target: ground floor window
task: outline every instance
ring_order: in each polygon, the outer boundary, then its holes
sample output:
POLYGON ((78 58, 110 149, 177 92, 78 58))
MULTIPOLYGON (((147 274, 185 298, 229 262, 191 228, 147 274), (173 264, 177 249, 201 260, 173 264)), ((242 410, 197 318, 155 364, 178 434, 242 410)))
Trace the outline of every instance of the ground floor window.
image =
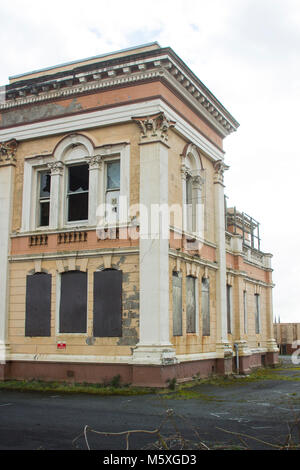
POLYGON ((260 332, 260 296, 259 294, 255 294, 255 326, 256 334, 259 334, 260 332))
POLYGON ((86 333, 87 329, 87 273, 79 271, 69 271, 61 274, 61 289, 60 298, 59 321, 59 329, 60 333, 86 333))
POLYGON ((196 333, 196 278, 187 275, 186 280, 186 329, 187 333, 196 333))
POLYGON ((105 269, 105 270, 94 272, 94 299, 93 322, 93 336, 98 337, 118 337, 122 336, 122 271, 114 269, 105 269))
POLYGON ((42 273, 35 273, 35 274, 27 276, 26 283, 26 302, 25 325, 25 336, 45 336, 47 337, 51 335, 51 280, 52 276, 50 274, 42 273))
POLYGON ((173 309, 173 336, 182 336, 182 279, 180 274, 176 272, 173 272, 172 283, 172 287, 173 309))
POLYGON ((226 288, 227 310, 227 333, 230 334, 232 333, 232 286, 227 284, 226 288))
POLYGON ((202 332, 203 336, 209 336, 210 334, 210 296, 209 283, 209 279, 207 278, 202 278, 202 290, 201 294, 202 300, 201 298, 202 310, 202 332))

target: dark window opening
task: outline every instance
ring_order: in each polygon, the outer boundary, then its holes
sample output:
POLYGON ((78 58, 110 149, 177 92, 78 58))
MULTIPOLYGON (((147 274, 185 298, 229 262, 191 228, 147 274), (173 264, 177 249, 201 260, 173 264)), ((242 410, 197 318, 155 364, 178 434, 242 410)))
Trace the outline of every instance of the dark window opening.
POLYGON ((39 336, 47 337, 51 336, 51 331, 50 327, 51 321, 51 275, 44 273, 37 273, 32 275, 28 275, 26 281, 26 304, 25 327, 25 336, 34 337, 39 336))
POLYGON ((111 269, 104 269, 106 270, 94 272, 94 298, 93 321, 93 335, 96 337, 122 337, 122 271, 111 269))
POLYGON ((67 196, 68 198, 68 221, 88 220, 88 202, 89 180, 89 166, 86 164, 69 167, 68 190, 67 196))
POLYGON ((39 173, 39 185, 40 189, 39 194, 39 226, 49 226, 50 202, 51 179, 50 172, 44 171, 39 173))
POLYGON ((69 271, 61 274, 61 280, 60 314, 60 333, 86 333, 87 325, 87 273, 79 271, 69 271))

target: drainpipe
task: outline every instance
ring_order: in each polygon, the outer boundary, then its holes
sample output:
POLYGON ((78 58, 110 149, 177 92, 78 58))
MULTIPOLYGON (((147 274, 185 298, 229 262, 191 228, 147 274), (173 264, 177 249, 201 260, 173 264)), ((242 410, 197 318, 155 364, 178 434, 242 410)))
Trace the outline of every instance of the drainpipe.
POLYGON ((236 366, 237 374, 239 374, 239 345, 236 343, 234 343, 234 346, 236 354, 236 366))

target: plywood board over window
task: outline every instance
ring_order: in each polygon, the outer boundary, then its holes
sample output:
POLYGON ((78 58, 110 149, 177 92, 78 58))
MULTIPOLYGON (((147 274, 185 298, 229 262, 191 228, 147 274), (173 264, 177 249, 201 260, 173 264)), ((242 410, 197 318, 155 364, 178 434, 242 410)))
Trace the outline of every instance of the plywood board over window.
POLYGON ((45 337, 51 336, 50 326, 51 320, 51 275, 44 273, 35 273, 35 274, 27 276, 26 283, 26 306, 25 329, 25 336, 47 336, 45 337))
POLYGON ((87 273, 79 271, 69 271, 61 274, 61 286, 60 309, 59 315, 60 321, 60 333, 86 333, 87 327, 87 273))
POLYGON ((172 292, 173 298, 173 336, 182 336, 182 279, 179 273, 173 272, 172 292))
POLYGON ((191 276, 187 276, 186 279, 186 307, 187 333, 196 333, 196 278, 195 278, 191 276))
POLYGON ((94 301, 93 324, 93 335, 96 337, 118 337, 122 336, 122 271, 111 269, 104 269, 106 270, 94 272, 94 301))
POLYGON ((209 279, 207 278, 202 278, 202 291, 201 293, 202 297, 201 301, 202 307, 202 328, 203 328, 202 332, 203 336, 209 336, 210 334, 210 300, 209 283, 209 279))

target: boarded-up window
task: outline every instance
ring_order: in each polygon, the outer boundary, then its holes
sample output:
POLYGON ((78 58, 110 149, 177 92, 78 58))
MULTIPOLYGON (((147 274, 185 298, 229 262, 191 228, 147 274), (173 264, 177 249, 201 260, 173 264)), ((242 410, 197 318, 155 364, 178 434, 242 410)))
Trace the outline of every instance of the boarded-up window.
POLYGON ((182 278, 177 272, 173 272, 172 292, 173 296, 173 336, 182 336, 182 278))
POLYGON ((227 331, 230 335, 232 332, 232 327, 231 323, 232 315, 232 297, 231 299, 232 293, 232 286, 227 284, 226 288, 227 296, 227 331))
POLYGON ((187 333, 196 333, 196 279, 193 277, 189 276, 187 277, 186 278, 186 319, 187 333))
POLYGON ((247 292, 245 291, 243 291, 243 299, 244 317, 244 332, 246 335, 247 331, 248 316, 247 313, 247 292))
POLYGON ((202 297, 201 301, 202 307, 202 320, 203 336, 209 336, 210 334, 210 302, 209 283, 209 279, 207 278, 202 278, 202 297))
POLYGON ((259 334, 260 332, 260 296, 259 294, 255 294, 255 324, 256 334, 259 334))
POLYGON ((69 271, 61 274, 61 287, 60 310, 60 333, 86 333, 87 325, 87 273, 78 271, 69 271))
POLYGON ((50 326, 51 318, 51 275, 44 273, 35 273, 37 274, 27 276, 26 285, 26 307, 25 330, 25 336, 51 336, 50 326))
POLYGON ((108 269, 94 273, 94 301, 93 324, 93 335, 96 337, 118 337, 122 336, 122 271, 111 269, 108 269))

